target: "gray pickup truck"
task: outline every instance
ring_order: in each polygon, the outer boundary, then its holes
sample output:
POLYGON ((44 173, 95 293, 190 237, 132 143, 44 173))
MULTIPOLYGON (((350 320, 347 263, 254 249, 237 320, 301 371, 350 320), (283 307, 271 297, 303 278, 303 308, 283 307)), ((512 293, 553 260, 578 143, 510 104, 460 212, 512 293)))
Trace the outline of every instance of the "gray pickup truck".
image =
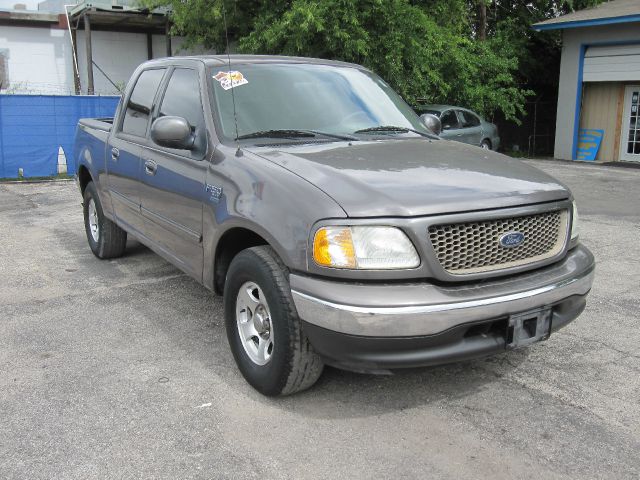
POLYGON ((306 389, 317 381, 325 364, 362 372, 386 372, 399 368, 433 365, 485 356, 544 340, 581 314, 594 277, 594 257, 578 240, 576 207, 569 189, 551 177, 518 161, 488 150, 439 139, 437 118, 420 118, 381 78, 359 65, 315 59, 235 55, 170 58, 146 62, 136 70, 112 119, 84 119, 79 122, 74 153, 89 247, 99 259, 123 256, 128 233, 208 288, 223 296, 227 337, 232 353, 245 380, 265 395, 283 395, 306 389))

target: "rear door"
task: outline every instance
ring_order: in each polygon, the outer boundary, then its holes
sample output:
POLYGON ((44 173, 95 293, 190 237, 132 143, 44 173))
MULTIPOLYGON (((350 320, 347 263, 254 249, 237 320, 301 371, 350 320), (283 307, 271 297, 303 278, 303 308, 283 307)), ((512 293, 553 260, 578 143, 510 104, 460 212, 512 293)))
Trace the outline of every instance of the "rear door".
POLYGON ((146 141, 146 137, 154 101, 167 68, 143 70, 136 80, 133 89, 123 103, 123 114, 119 116, 119 123, 114 125, 114 133, 110 136, 107 148, 107 159, 108 185, 115 215, 119 223, 123 224, 129 230, 140 232, 144 230, 144 224, 140 211, 140 180, 142 144, 146 141))
POLYGON ((464 110, 457 110, 457 112, 461 126, 460 131, 460 141, 474 145, 479 147, 482 140, 482 131, 480 119, 474 113, 464 110))
POLYGON ((202 274, 203 249, 202 244, 202 224, 203 204, 207 166, 207 136, 202 103, 200 77, 197 69, 182 67, 175 67, 169 73, 166 85, 158 100, 158 106, 154 112, 154 120, 162 116, 178 116, 188 120, 196 137, 195 150, 181 150, 162 147, 150 140, 142 153, 142 169, 141 210, 145 220, 145 232, 155 244, 196 278, 200 278, 202 274))

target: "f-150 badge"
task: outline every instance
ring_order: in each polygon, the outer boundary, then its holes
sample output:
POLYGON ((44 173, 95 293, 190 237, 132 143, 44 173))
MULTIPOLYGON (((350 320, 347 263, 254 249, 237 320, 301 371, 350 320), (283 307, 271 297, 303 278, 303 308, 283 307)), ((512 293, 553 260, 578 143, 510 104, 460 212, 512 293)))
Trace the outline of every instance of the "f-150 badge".
POLYGON ((214 203, 218 203, 222 194, 223 190, 222 187, 217 186, 209 184, 206 184, 205 188, 206 192, 210 193, 210 197, 209 200, 214 203))

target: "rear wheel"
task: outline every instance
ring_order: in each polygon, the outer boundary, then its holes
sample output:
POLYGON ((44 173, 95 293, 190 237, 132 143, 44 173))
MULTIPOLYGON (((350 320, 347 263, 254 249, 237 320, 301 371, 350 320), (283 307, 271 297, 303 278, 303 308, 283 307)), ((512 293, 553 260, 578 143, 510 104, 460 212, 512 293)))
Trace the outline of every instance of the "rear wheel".
POLYGON ((288 271, 271 247, 261 246, 243 250, 232 260, 227 276, 224 291, 225 319, 228 341, 235 360, 243 376, 255 389, 268 396, 286 395, 310 388, 317 380, 323 371, 323 363, 309 342, 302 329, 292 297, 288 280, 288 271))
POLYGON ((104 216, 102 206, 97 191, 93 182, 89 182, 85 188, 83 199, 83 209, 86 235, 90 247, 95 256, 99 258, 104 259, 119 257, 124 253, 126 246, 127 236, 126 232, 104 216))
POLYGON ((491 150, 491 143, 488 139, 484 139, 486 140, 483 140, 480 146, 482 146, 480 147, 487 150, 491 150))

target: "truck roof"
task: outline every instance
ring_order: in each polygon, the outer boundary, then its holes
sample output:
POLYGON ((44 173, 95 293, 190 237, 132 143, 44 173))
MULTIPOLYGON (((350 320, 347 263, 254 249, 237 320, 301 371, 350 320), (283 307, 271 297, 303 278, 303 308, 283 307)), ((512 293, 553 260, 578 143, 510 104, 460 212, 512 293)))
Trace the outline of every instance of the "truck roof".
POLYGON ((233 54, 228 56, 225 54, 209 55, 179 56, 161 58, 147 61, 144 65, 158 65, 171 64, 177 61, 193 60, 194 61, 202 62, 209 66, 234 65, 244 64, 287 63, 295 64, 297 63, 342 66, 364 69, 361 65, 340 61, 316 58, 269 55, 249 55, 233 54))

